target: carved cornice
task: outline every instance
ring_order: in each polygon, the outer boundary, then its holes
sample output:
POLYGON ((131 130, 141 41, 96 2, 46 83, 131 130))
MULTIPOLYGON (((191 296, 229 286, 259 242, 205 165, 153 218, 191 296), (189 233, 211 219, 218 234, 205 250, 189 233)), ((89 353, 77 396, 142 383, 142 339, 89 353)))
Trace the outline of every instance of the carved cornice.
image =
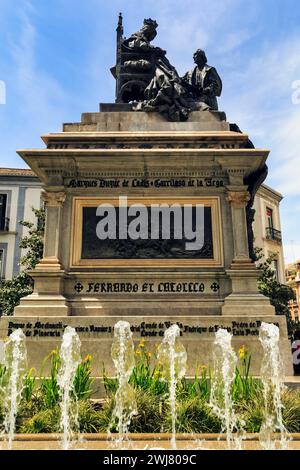
POLYGON ((227 201, 232 205, 237 208, 241 208, 245 207, 250 199, 250 195, 248 191, 228 191, 227 196, 227 201))
POLYGON ((43 191, 42 194, 42 198, 46 207, 61 207, 65 201, 66 195, 64 192, 55 192, 43 191))
POLYGON ((254 149, 229 149, 225 150, 215 149, 146 149, 118 150, 66 149, 62 150, 56 149, 44 149, 40 150, 19 150, 20 154, 46 186, 57 187, 57 191, 62 187, 64 178, 131 177, 165 178, 172 177, 220 177, 228 179, 230 185, 243 186, 245 177, 262 167, 267 157, 267 151, 254 149))
POLYGON ((227 172, 229 179, 231 185, 238 184, 242 184, 245 176, 246 170, 244 166, 243 168, 237 167, 234 168, 230 167, 232 168, 227 168, 227 172))
POLYGON ((233 142, 218 142, 216 141, 207 143, 203 142, 199 143, 176 143, 172 142, 168 143, 153 143, 149 144, 148 142, 142 143, 133 143, 129 144, 119 143, 76 143, 50 143, 47 145, 47 149, 57 149, 61 150, 70 149, 114 149, 118 150, 143 149, 238 149, 245 148, 244 144, 233 142))
POLYGON ((248 135, 224 130, 222 132, 214 131, 186 131, 182 132, 162 131, 128 132, 79 132, 67 132, 57 133, 41 136, 46 144, 48 149, 62 150, 69 149, 120 149, 126 150, 135 149, 232 149, 239 149, 248 148, 248 135))
MULTIPOLYGON (((201 170, 192 170, 194 169, 187 170, 175 169, 154 171, 152 170, 147 170, 147 176, 144 169, 138 170, 128 170, 124 169, 104 171, 102 170, 81 170, 71 171, 63 168, 61 172, 63 178, 70 178, 74 177, 81 178, 126 178, 124 177, 131 178, 144 177, 146 176, 150 178, 162 178, 175 177, 182 178, 186 177, 203 178, 207 177, 210 178, 216 177, 228 179, 226 171, 217 169, 210 167, 212 168, 205 168, 201 170)), ((48 177, 56 175, 57 171, 48 169, 47 168, 46 173, 48 177)))

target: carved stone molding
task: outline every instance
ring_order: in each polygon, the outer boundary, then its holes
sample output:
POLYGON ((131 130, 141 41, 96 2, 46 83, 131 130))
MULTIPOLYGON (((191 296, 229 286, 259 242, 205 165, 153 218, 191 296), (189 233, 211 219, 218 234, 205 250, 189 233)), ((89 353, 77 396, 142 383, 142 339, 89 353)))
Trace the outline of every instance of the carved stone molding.
POLYGON ((228 167, 227 172, 229 179, 231 185, 239 185, 243 184, 243 182, 245 174, 245 169, 243 168, 229 168, 228 167))
POLYGON ((140 143, 131 142, 130 144, 120 143, 111 143, 107 142, 101 143, 54 143, 52 142, 47 145, 47 149, 65 150, 66 149, 114 149, 118 150, 143 149, 236 149, 245 148, 245 143, 227 142, 221 142, 214 140, 208 143, 203 142, 199 143, 179 143, 172 141, 168 143, 158 143, 154 142, 150 144, 148 142, 140 143))
POLYGON ((66 195, 64 192, 51 192, 45 191, 43 192, 42 193, 42 198, 46 207, 61 207, 65 201, 66 195))
POLYGON ((227 201, 235 207, 240 208, 241 208, 245 207, 250 199, 250 195, 248 191, 229 191, 227 194, 227 201))
MULTIPOLYGON (((191 168, 187 170, 186 168, 169 170, 157 169, 147 169, 147 177, 198 177, 220 177, 228 179, 227 171, 213 167, 208 167, 200 170, 191 168)), ((94 178, 101 177, 120 177, 118 178, 127 177, 145 177, 145 169, 137 170, 120 169, 116 170, 112 169, 107 170, 99 169, 84 170, 76 169, 76 171, 70 170, 70 168, 62 168, 63 178, 74 177, 94 178)), ((47 176, 55 176, 58 171, 51 169, 45 169, 47 176)))

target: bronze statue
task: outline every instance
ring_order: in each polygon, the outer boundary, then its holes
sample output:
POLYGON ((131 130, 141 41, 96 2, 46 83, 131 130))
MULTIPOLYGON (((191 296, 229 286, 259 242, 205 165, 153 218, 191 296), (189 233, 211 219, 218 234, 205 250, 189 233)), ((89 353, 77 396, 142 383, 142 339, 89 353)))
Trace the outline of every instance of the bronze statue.
POLYGON ((123 38, 122 17, 120 13, 117 31, 117 65, 110 70, 116 79, 116 103, 132 103, 132 109, 136 111, 157 111, 170 121, 187 121, 190 111, 198 109, 217 109, 216 96, 220 96, 222 85, 220 78, 214 68, 207 65, 204 52, 199 50, 194 55, 197 66, 193 71, 189 72, 181 79, 174 66, 172 66, 166 56, 166 51, 151 44, 157 33, 158 23, 150 18, 145 19, 142 28, 127 39, 123 38))
MULTIPOLYGON (((170 63, 166 56, 166 51, 158 47, 153 46, 149 43, 158 35, 156 30, 158 26, 155 20, 149 19, 145 19, 142 29, 123 42, 123 45, 138 53, 142 53, 147 52, 151 54, 151 59, 153 66, 153 75, 149 83, 144 90, 144 98, 145 99, 133 104, 133 110, 158 111, 168 119, 174 121, 187 120, 190 109, 186 99, 189 95, 185 87, 181 84, 181 80, 175 68, 170 63)), ((133 62, 127 62, 127 67, 139 66, 138 62, 143 61, 144 69, 147 62, 146 58, 133 62)), ((151 69, 149 64, 148 70, 151 69)))
POLYGON ((221 96, 222 86, 222 82, 215 68, 207 65, 207 60, 205 52, 201 49, 198 49, 193 56, 196 66, 185 74, 182 80, 187 84, 188 88, 192 95, 194 100, 199 103, 199 108, 204 110, 207 109, 218 110, 217 97, 221 96))
POLYGON ((159 54, 163 55, 167 52, 159 48, 151 45, 150 42, 153 41, 157 34, 156 30, 158 26, 157 21, 150 19, 144 19, 143 25, 141 29, 137 32, 132 34, 128 39, 123 39, 123 45, 135 50, 146 51, 155 51, 159 54))

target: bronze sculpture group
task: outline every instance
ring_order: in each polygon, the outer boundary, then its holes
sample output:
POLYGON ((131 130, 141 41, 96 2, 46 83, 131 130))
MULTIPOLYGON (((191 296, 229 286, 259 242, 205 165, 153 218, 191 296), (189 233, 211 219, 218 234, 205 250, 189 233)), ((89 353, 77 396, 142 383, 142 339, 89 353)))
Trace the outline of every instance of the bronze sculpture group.
POLYGON ((175 67, 171 65, 166 56, 166 51, 151 44, 157 33, 157 21, 150 19, 145 19, 142 28, 127 39, 123 38, 122 16, 120 14, 117 32, 117 61, 116 66, 112 68, 112 72, 116 79, 116 103, 132 103, 132 110, 157 111, 170 121, 183 121, 187 120, 190 112, 196 110, 218 110, 217 97, 221 95, 222 87, 222 82, 215 68, 208 65, 204 50, 198 49, 194 54, 195 67, 184 75, 180 77, 175 67))

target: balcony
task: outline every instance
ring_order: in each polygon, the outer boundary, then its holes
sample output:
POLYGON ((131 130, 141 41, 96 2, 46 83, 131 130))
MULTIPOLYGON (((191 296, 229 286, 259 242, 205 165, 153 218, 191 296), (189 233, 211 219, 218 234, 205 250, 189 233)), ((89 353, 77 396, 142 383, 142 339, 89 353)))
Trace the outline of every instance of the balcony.
POLYGON ((269 240, 273 240, 279 243, 283 242, 282 241, 282 238, 281 231, 277 230, 272 227, 267 227, 266 230, 266 238, 269 240))
POLYGON ((10 219, 6 217, 5 219, 4 217, 4 219, 0 221, 0 231, 3 231, 8 232, 9 230, 9 225, 10 219))

